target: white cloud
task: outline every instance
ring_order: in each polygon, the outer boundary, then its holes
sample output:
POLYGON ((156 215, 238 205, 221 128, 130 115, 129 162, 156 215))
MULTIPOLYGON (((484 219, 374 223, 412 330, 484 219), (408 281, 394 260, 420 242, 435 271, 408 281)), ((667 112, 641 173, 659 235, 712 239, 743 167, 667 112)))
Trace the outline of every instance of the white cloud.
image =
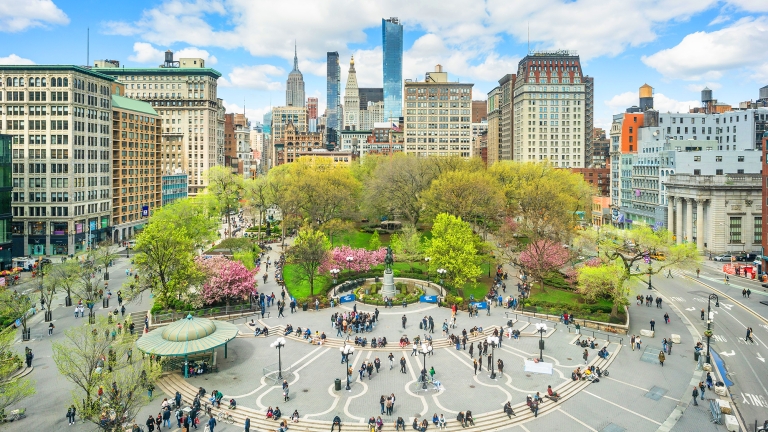
POLYGON ((0 65, 29 65, 36 64, 32 60, 21 57, 15 54, 11 54, 6 57, 0 57, 0 65))
POLYGON ((609 100, 603 102, 609 107, 611 113, 619 113, 623 112, 628 108, 632 106, 637 106, 639 102, 639 95, 637 91, 628 91, 614 96, 609 100))
POLYGON ((223 78, 219 79, 219 86, 229 87, 248 88, 271 91, 281 90, 284 84, 280 81, 285 73, 283 69, 267 64, 261 65, 243 66, 234 67, 226 79, 223 78), (277 82, 274 77, 278 77, 277 82))
POLYGON ((723 14, 720 14, 707 25, 711 26, 719 24, 730 21, 733 18, 729 15, 723 14))
POLYGON ((727 0, 728 4, 741 10, 749 12, 768 12, 768 3, 764 0, 727 0))
MULTIPOLYGON (((246 102, 245 114, 247 119, 253 123, 257 121, 261 123, 265 114, 271 110, 271 106, 255 107, 249 107, 246 102)), ((243 106, 235 103, 230 103, 226 101, 228 100, 223 100, 223 104, 225 108, 227 113, 244 113, 243 106)))
POLYGON ((45 26, 50 24, 65 25, 69 23, 69 19, 65 13, 54 4, 52 0, 0 0, 0 31, 13 32, 23 31, 33 27, 45 26))
POLYGON ((699 107, 702 103, 697 100, 679 101, 668 97, 661 93, 654 93, 654 108, 660 112, 685 113, 689 112, 689 108, 699 107))
POLYGON ((692 92, 699 92, 706 87, 712 90, 717 90, 723 87, 722 85, 716 82, 707 82, 703 83, 698 83, 690 84, 685 87, 692 92))
POLYGON ((648 56, 643 56, 642 61, 667 77, 689 80, 714 79, 720 78, 724 72, 729 70, 756 66, 764 61, 764 56, 759 54, 768 51, 768 17, 744 18, 723 29, 711 32, 696 32, 688 35, 677 45, 648 56))
MULTIPOLYGON (((164 60, 164 52, 159 49, 155 48, 152 44, 143 42, 135 42, 133 48, 134 54, 128 57, 129 61, 134 61, 140 63, 152 63, 161 64, 164 60)), ((173 53, 175 61, 181 58, 201 58, 205 60, 209 66, 217 63, 217 58, 209 53, 208 51, 193 47, 188 47, 173 53)))

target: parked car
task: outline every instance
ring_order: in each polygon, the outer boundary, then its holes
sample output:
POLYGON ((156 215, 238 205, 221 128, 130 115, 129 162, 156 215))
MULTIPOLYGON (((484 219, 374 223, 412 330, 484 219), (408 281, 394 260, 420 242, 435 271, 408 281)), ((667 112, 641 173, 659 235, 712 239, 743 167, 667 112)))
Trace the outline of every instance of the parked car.
POLYGON ((728 254, 722 254, 724 255, 720 255, 713 257, 714 261, 719 261, 721 262, 726 261, 730 262, 732 260, 732 256, 728 254))
POLYGON ((51 259, 47 258, 43 258, 40 260, 40 264, 43 265, 52 264, 52 263, 51 259))
POLYGON ((652 254, 651 253, 651 258, 657 261, 664 261, 666 260, 666 256, 665 253, 661 252, 656 252, 652 254))

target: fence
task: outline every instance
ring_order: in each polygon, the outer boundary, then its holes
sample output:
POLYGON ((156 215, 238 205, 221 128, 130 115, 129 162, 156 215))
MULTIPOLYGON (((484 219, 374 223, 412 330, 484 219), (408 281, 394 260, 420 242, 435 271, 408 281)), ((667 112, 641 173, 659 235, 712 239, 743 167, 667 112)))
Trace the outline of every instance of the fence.
POLYGON ((544 315, 544 317, 538 316, 538 318, 534 312, 532 317, 530 315, 511 312, 504 312, 508 320, 512 316, 517 320, 524 320, 529 323, 533 322, 532 320, 539 322, 554 324, 552 327, 555 329, 559 321, 551 318, 551 315, 544 315))
POLYGON ((290 382, 293 378, 294 375, 292 366, 288 365, 284 365, 282 369, 279 368, 279 363, 275 363, 264 367, 262 372, 264 377, 268 381, 272 381, 273 385, 277 383, 282 380, 286 380, 290 382))
MULTIPOLYGON (((612 337, 614 342, 618 342, 619 344, 623 343, 623 337, 608 333, 594 330, 590 329, 591 328, 580 327, 579 334, 587 336, 591 335, 594 339, 598 334, 603 335, 605 339, 610 343, 612 337)), ((570 334, 571 331, 576 332, 575 327, 570 326, 566 326, 570 334)))
POLYGON ((172 312, 156 314, 152 315, 152 324, 159 324, 176 321, 185 318, 189 315, 196 317, 218 317, 236 314, 254 313, 260 310, 258 303, 244 303, 246 304, 233 305, 196 310, 172 312))
MULTIPOLYGON (((626 305, 624 308, 627 318, 627 322, 624 324, 613 324, 583 319, 569 319, 569 323, 579 324, 582 332, 587 328, 608 333, 615 333, 624 335, 628 335, 629 323, 629 314, 626 305)), ((534 311, 527 311, 523 309, 519 314, 525 316, 530 316, 550 321, 561 322, 560 316, 538 313, 534 311)))

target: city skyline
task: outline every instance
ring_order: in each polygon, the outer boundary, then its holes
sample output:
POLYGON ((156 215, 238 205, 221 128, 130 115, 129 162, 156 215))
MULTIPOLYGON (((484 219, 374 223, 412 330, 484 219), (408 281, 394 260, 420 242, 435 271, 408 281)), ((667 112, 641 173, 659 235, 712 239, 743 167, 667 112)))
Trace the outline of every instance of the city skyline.
MULTIPOLYGON (((136 7, 122 8, 119 16, 99 4, 84 10, 71 1, 34 0, 24 8, 11 8, 2 19, 7 48, 0 50, 0 64, 84 64, 99 59, 116 59, 128 67, 154 67, 161 63, 163 50, 172 49, 178 57, 203 57, 211 67, 221 71, 220 92, 230 112, 243 112, 242 101, 245 95, 248 118, 260 119, 269 106, 279 106, 284 98, 286 80, 293 63, 295 40, 298 44, 299 65, 306 83, 306 96, 318 97, 320 114, 326 109, 326 52, 338 50, 341 64, 347 64, 354 54, 360 88, 383 86, 381 20, 397 15, 403 24, 403 79, 423 79, 423 72, 440 63, 459 81, 476 83, 473 99, 483 99, 504 75, 516 71, 518 61, 530 50, 575 49, 583 59, 585 74, 595 77, 595 127, 609 128, 611 116, 634 102, 636 87, 647 82, 656 89, 656 107, 663 111, 684 111, 699 104, 699 91, 705 86, 714 89, 719 100, 732 104, 757 98, 757 89, 768 83, 764 65, 768 60, 761 54, 768 26, 767 5, 751 0, 704 1, 670 7, 671 3, 660 1, 629 5, 553 0, 547 8, 533 9, 520 3, 487 2, 481 7, 472 2, 452 1, 435 11, 426 4, 407 9, 402 2, 360 3, 359 10, 349 11, 342 7, 325 7, 299 2, 304 7, 272 9, 268 3, 157 1, 135 3, 136 7), (288 9, 300 26, 280 26, 288 9), (258 26, 248 26, 249 19, 271 15, 258 26), (341 12, 334 20, 323 19, 332 11, 341 12), (90 55, 85 37, 90 27, 90 55)), ((346 68, 342 68, 340 82, 346 82, 346 68)))

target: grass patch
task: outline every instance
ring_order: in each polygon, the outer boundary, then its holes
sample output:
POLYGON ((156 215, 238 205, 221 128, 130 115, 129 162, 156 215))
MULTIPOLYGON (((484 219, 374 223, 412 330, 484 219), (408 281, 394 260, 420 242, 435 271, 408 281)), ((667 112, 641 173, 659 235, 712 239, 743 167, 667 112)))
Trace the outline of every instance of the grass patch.
MULTIPOLYGON (((308 280, 303 276, 300 267, 297 265, 286 265, 283 269, 283 275, 286 285, 289 289, 290 295, 298 299, 310 297, 310 288, 308 280)), ((315 279, 314 295, 320 295, 326 292, 331 283, 329 276, 322 275, 318 275, 315 279)))
MULTIPOLYGON (((563 290, 549 287, 543 292, 536 285, 530 297, 526 302, 526 311, 530 308, 536 312, 554 315, 559 315, 565 312, 575 315, 577 319, 584 319, 605 322, 611 322, 610 315, 613 306, 612 302, 606 299, 601 299, 593 303, 587 303, 581 295, 573 291, 563 290)), ((624 315, 621 315, 621 324, 625 321, 624 315)))
MULTIPOLYGON (((354 248, 363 248, 367 249, 372 235, 371 233, 367 233, 357 230, 352 232, 334 235, 332 245, 332 247, 336 247, 344 245, 348 245, 354 248)), ((389 245, 390 239, 390 234, 379 234, 379 240, 382 246, 386 246, 389 245)))

